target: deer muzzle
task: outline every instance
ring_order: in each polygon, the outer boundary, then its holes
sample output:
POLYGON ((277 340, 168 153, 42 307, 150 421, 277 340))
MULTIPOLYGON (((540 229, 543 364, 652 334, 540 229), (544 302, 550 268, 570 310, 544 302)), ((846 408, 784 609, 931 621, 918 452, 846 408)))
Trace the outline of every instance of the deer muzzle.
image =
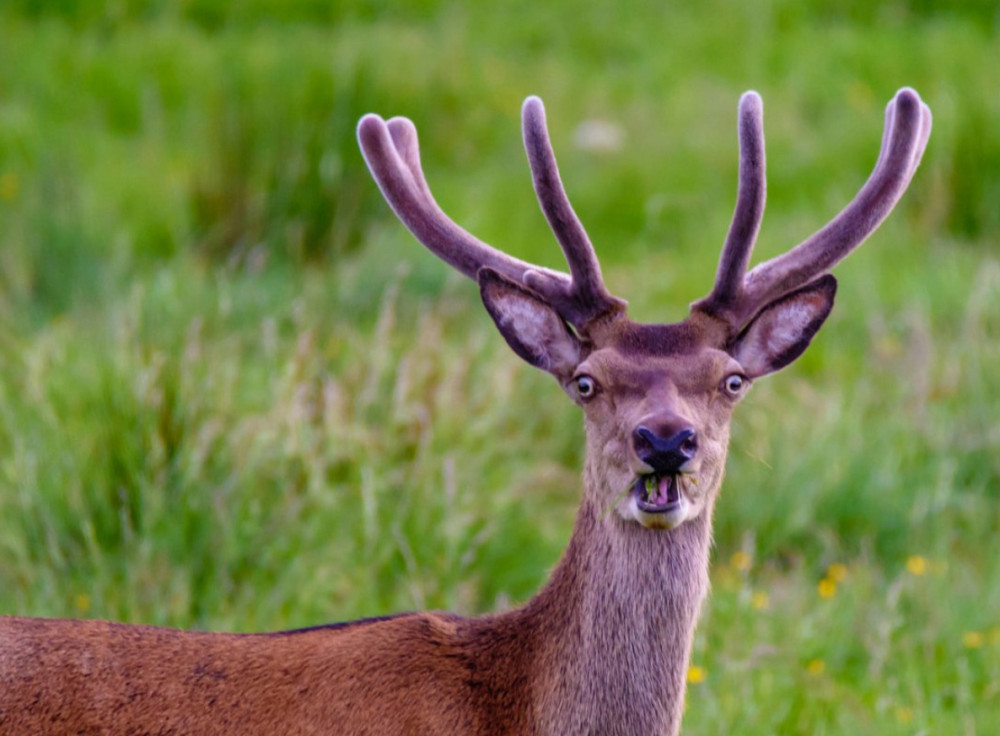
POLYGON ((692 427, 686 426, 665 436, 643 425, 638 427, 633 433, 633 448, 638 459, 653 472, 638 475, 633 486, 633 498, 640 522, 645 525, 660 528, 671 528, 684 520, 688 510, 688 500, 683 496, 680 476, 694 459, 698 448, 697 433, 692 427))

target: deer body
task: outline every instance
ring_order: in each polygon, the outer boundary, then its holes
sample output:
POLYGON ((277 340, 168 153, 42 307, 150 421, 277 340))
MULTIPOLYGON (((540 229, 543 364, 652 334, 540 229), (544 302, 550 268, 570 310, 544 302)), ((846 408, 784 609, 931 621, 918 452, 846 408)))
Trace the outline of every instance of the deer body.
POLYGON ((681 536, 632 533, 623 540, 604 526, 619 522, 600 518, 603 510, 583 507, 567 553, 542 592, 522 608, 498 615, 469 619, 433 613, 419 613, 304 630, 266 634, 203 633, 94 621, 0 618, 0 734, 153 733, 220 734, 457 734, 481 736, 587 733, 616 734, 673 733, 679 723, 691 637, 707 584, 708 522, 684 526, 681 536))
POLYGON ((207 734, 271 733, 276 734, 351 734, 494 733, 477 728, 463 642, 471 633, 453 619, 432 614, 409 614, 381 621, 295 632, 244 635, 191 632, 90 621, 11 619, 0 626, 0 632, 15 645, 4 660, 4 669, 17 677, 4 682, 5 695, 0 696, 0 734, 148 733, 207 734), (467 709, 448 709, 455 702, 471 704, 467 709))
POLYGON ((930 131, 930 113, 912 90, 901 90, 889 105, 881 155, 868 182, 853 202, 825 228, 790 251, 745 273, 765 201, 761 100, 749 92, 740 104, 741 163, 738 202, 712 291, 680 324, 635 324, 625 316, 625 303, 604 288, 597 258, 563 191, 538 100, 530 97, 524 108, 524 135, 537 196, 569 263, 569 275, 536 267, 499 252, 458 227, 436 206, 422 173, 415 130, 408 120, 364 117, 357 131, 368 165, 396 214, 428 249, 478 282, 484 304, 502 335, 519 357, 554 376, 584 414, 587 441, 583 497, 567 551, 538 596, 510 612, 468 619, 441 613, 416 613, 272 634, 201 633, 101 622, 0 617, 0 734, 342 734, 346 736, 440 734, 471 736, 586 734, 673 736, 678 733, 694 628, 707 590, 712 513, 722 480, 732 412, 754 379, 779 370, 801 354, 832 309, 836 281, 827 271, 865 238, 889 212, 917 168, 930 131))

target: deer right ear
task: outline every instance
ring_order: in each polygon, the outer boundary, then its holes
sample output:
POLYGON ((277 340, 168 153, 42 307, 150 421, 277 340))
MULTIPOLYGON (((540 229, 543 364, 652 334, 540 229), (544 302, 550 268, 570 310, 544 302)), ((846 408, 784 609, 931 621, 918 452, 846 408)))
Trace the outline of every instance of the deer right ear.
POLYGON ((552 374, 563 383, 569 379, 580 361, 581 347, 579 339, 572 333, 556 310, 539 296, 489 268, 483 268, 477 273, 483 303, 505 340, 520 357, 532 365, 552 374))

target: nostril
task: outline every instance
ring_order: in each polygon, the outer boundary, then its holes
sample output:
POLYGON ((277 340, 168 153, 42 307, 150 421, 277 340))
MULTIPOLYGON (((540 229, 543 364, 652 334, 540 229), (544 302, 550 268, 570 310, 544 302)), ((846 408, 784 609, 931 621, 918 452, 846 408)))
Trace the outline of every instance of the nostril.
POLYGON ((633 445, 636 452, 643 459, 645 455, 656 452, 657 440, 656 435, 644 426, 639 426, 633 433, 633 445))
POLYGON ((694 457, 698 448, 697 433, 692 429, 688 429, 681 432, 678 437, 679 441, 678 450, 689 459, 694 457))

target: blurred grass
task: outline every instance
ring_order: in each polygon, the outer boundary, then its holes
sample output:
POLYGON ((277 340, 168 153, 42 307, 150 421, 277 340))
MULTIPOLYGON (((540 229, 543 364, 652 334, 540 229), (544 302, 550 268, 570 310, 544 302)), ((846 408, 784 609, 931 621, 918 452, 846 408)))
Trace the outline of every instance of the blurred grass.
POLYGON ((1000 492, 1000 134, 1000 21, 993 3, 729 2, 608 4, 403 2, 7 0, 0 8, 0 443, 0 612, 92 616, 201 628, 264 630, 430 606, 474 613, 524 600, 536 590, 566 542, 577 497, 582 439, 579 416, 549 379, 520 364, 495 335, 471 288, 416 245, 390 214, 364 169, 352 132, 361 113, 406 114, 418 123, 429 180, 446 211, 479 235, 519 256, 558 267, 560 258, 532 197, 517 126, 519 103, 530 92, 544 96, 565 181, 602 257, 612 291, 628 296, 637 319, 672 322, 709 286, 736 192, 735 101, 749 87, 764 94, 769 151, 769 205, 757 258, 771 256, 813 232, 854 195, 877 156, 884 102, 903 84, 914 86, 935 110, 935 129, 925 162, 898 210, 868 244, 841 267, 838 307, 821 337, 794 368, 757 386, 736 420, 727 481, 717 514, 714 592, 699 634, 685 733, 871 733, 995 733, 1000 722, 1000 492), (582 120, 611 125, 622 141, 605 151, 576 144, 582 120), (838 565, 832 597, 821 596, 838 565))

